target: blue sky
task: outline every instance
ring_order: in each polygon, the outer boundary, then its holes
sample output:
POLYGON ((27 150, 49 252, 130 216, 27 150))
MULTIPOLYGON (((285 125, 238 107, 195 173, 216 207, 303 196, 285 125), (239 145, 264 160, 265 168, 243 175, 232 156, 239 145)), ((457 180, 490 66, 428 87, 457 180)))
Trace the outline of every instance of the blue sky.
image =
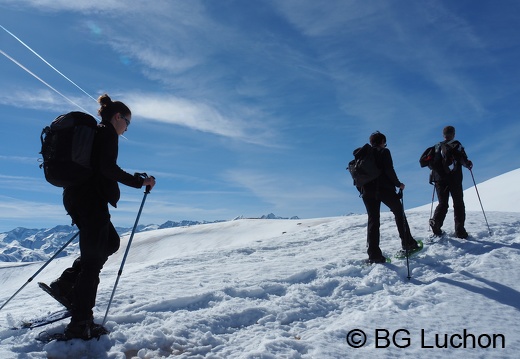
MULTIPOLYGON (((125 102, 133 111, 132 124, 120 142, 119 165, 126 170, 144 172, 157 177, 157 186, 147 198, 140 222, 160 224, 168 220, 205 220, 228 219, 238 216, 254 217, 272 212, 280 216, 323 217, 365 212, 363 205, 345 169, 354 148, 363 145, 375 129, 386 134, 398 176, 406 185, 405 208, 431 203, 432 187, 428 183, 428 170, 419 168, 418 159, 423 150, 441 139, 442 127, 453 124, 474 165, 473 173, 478 183, 519 167, 519 152, 520 8, 518 1, 408 1, 277 1, 132 1, 0 0, 0 108, 2 127, 0 134, 0 233, 17 227, 44 228, 70 223, 61 204, 61 190, 46 183, 38 166, 41 129, 61 113, 79 110, 71 101, 94 115, 99 105, 93 99, 106 92, 114 99, 125 102), (82 92, 13 37, 8 30, 87 93, 82 92), (31 75, 28 71, 61 93, 63 97, 31 75)), ((144 192, 122 186, 122 198, 117 209, 111 210, 115 226, 132 226, 144 192)), ((465 189, 473 185, 470 172, 465 171, 465 189)))

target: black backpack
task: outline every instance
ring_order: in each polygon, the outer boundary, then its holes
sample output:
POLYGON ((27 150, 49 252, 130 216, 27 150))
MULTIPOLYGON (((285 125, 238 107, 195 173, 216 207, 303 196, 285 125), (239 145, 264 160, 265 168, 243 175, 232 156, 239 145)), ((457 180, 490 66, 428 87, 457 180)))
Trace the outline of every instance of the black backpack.
POLYGON ((457 164, 456 155, 456 151, 454 151, 452 143, 455 141, 443 141, 433 146, 429 147, 424 151, 419 160, 421 167, 427 167, 439 173, 439 174, 451 172, 457 164))
POLYGON ((91 160, 91 156, 94 139, 97 127, 97 122, 95 118, 88 114, 81 112, 72 112, 58 116, 51 124, 43 129, 41 135, 41 154, 43 158, 39 168, 43 168, 46 180, 51 184, 58 187, 68 187, 78 185, 87 181, 92 176, 91 160))
POLYGON ((421 168, 427 167, 431 169, 433 169, 433 165, 435 156, 435 147, 437 146, 431 146, 426 149, 421 156, 419 160, 419 161, 421 168))
POLYGON ((354 159, 350 161, 347 168, 349 171, 353 179, 353 183, 358 189, 380 176, 381 170, 378 165, 375 154, 376 149, 367 143, 363 146, 353 151, 354 159))

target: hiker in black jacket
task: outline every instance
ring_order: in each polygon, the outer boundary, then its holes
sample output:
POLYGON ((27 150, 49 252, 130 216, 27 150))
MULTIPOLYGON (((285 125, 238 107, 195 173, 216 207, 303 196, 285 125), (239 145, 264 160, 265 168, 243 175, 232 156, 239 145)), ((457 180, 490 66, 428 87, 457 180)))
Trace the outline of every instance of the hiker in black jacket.
POLYGON ((138 188, 145 186, 153 188, 156 180, 152 177, 144 178, 137 173, 133 175, 122 170, 117 164, 119 136, 127 130, 131 120, 131 111, 123 102, 112 101, 106 94, 99 98, 100 108, 98 112, 102 119, 98 127, 94 141, 91 158, 93 177, 84 184, 65 188, 63 194, 64 207, 80 231, 80 257, 75 260, 71 268, 66 269, 58 279, 51 283, 52 295, 66 305, 72 313, 71 321, 65 329, 66 338, 92 339, 108 332, 102 326, 93 322, 93 315, 100 272, 108 257, 118 250, 120 243, 119 236, 110 220, 108 204, 116 207, 120 194, 118 182, 131 187, 138 188))
POLYGON ((433 216, 430 220, 430 226, 434 234, 439 236, 442 235, 442 228, 449 206, 448 202, 451 194, 453 204, 455 227, 455 233, 458 238, 466 239, 468 234, 465 228, 465 206, 463 198, 463 188, 462 183, 463 179, 462 166, 471 170, 473 166, 460 142, 454 139, 455 135, 455 128, 452 126, 446 126, 443 130, 444 141, 440 142, 436 147, 434 163, 432 167, 430 182, 434 184, 437 193, 438 203, 433 216))
POLYGON ((383 203, 391 210, 394 215, 403 250, 413 250, 419 247, 418 243, 412 236, 407 222, 405 217, 400 195, 396 191, 396 187, 404 191, 405 185, 399 181, 394 169, 392 157, 390 152, 386 147, 386 136, 379 132, 375 132, 369 137, 370 144, 375 151, 377 165, 381 170, 381 174, 374 180, 364 185, 362 189, 362 198, 366 208, 368 217, 367 234, 367 250, 369 263, 383 263, 387 261, 383 255, 379 246, 380 242, 380 211, 381 203, 383 203))

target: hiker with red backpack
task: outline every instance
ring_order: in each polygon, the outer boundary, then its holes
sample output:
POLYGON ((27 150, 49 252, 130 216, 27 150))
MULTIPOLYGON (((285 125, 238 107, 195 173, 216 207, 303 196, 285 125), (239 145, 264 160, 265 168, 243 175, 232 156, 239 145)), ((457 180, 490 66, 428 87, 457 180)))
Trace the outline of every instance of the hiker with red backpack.
POLYGON ((438 204, 429 223, 429 224, 435 236, 442 236, 442 227, 449 208, 449 197, 451 196, 453 203, 455 230, 456 237, 466 239, 468 234, 465 228, 465 206, 463 198, 463 188, 462 183, 463 179, 462 166, 466 167, 471 171, 473 164, 469 159, 461 143, 454 139, 455 135, 455 128, 452 126, 446 126, 443 130, 444 141, 437 144, 432 151, 430 164, 427 166, 432 170, 430 176, 430 181, 435 187, 438 199, 438 204))

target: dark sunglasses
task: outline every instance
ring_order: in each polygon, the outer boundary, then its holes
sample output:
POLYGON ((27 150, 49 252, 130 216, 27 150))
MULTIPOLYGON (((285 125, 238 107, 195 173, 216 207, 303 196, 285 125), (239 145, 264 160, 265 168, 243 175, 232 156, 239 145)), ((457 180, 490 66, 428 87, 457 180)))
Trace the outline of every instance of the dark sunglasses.
POLYGON ((121 115, 121 117, 125 120, 127 128, 128 128, 128 127, 130 124, 130 122, 125 116, 121 115))

